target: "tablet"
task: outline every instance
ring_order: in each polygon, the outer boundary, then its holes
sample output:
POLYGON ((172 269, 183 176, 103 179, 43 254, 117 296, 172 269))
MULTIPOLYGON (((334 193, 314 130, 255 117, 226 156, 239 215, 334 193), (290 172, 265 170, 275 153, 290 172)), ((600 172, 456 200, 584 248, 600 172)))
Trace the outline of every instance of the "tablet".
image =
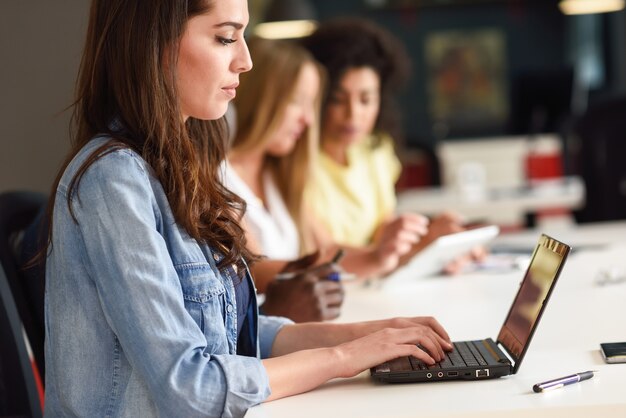
POLYGON ((495 225, 489 225, 442 236, 436 239, 414 256, 402 269, 410 270, 412 275, 418 277, 423 277, 436 275, 440 274, 445 266, 458 257, 469 252, 473 248, 484 244, 497 236, 499 232, 499 227, 495 225))

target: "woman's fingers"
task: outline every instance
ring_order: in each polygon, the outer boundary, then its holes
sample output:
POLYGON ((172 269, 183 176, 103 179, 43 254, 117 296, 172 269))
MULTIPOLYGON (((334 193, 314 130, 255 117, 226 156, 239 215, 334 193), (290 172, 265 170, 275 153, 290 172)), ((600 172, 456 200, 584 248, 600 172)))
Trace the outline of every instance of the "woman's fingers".
POLYGON ((427 316, 429 317, 420 317, 414 318, 421 324, 427 326, 433 330, 441 339, 445 343, 444 346, 449 345, 451 340, 448 334, 443 326, 433 317, 427 316))
POLYGON ((323 311, 323 319, 326 320, 330 320, 335 319, 340 316, 340 311, 341 313, 340 307, 332 306, 327 306, 323 311))
POLYGON ((443 338, 432 329, 425 325, 416 324, 412 327, 400 328, 385 328, 337 347, 342 352, 341 356, 345 358, 344 364, 346 369, 344 376, 352 376, 366 369, 396 358, 406 356, 412 356, 430 365, 443 360, 445 356, 444 348, 447 344, 443 338))
POLYGON ((452 349, 450 337, 443 326, 432 316, 423 316, 421 317, 398 317, 390 320, 389 325, 392 328, 396 328, 400 329, 412 327, 419 325, 425 326, 431 328, 438 336, 444 348, 452 349))
POLYGON ((342 288, 338 283, 332 282, 324 283, 326 282, 320 282, 319 284, 321 287, 320 293, 325 305, 328 306, 340 306, 343 302, 344 296, 344 292, 342 288))
POLYGON ((396 329, 392 330, 392 334, 399 333, 400 335, 397 340, 397 343, 405 344, 410 343, 414 345, 418 345, 422 347, 432 360, 428 362, 432 363, 436 361, 441 361, 445 355, 441 343, 442 341, 439 337, 433 330, 426 326, 416 326, 414 327, 401 330, 396 329))
POLYGON ((431 365, 437 362, 429 353, 425 351, 416 345, 411 344, 406 346, 409 352, 405 355, 412 356, 422 361, 427 364, 431 365))
POLYGON ((431 335, 425 335, 419 339, 421 339, 418 347, 429 354, 432 359, 436 362, 443 360, 444 353, 441 347, 435 337, 431 335))
POLYGON ((402 214, 397 217, 391 224, 393 229, 395 228, 396 232, 403 231, 409 232, 416 235, 421 236, 427 234, 428 230, 428 219, 420 215, 412 214, 402 214))
POLYGON ((281 272, 297 272, 305 269, 315 264, 319 258, 320 254, 319 250, 312 253, 306 255, 298 259, 288 262, 285 266, 281 272))

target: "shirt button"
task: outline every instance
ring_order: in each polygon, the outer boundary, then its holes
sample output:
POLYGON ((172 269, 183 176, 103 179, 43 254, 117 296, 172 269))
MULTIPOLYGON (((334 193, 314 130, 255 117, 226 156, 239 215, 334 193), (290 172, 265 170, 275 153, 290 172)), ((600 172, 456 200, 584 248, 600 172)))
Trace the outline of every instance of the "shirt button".
POLYGON ((227 311, 228 313, 232 313, 233 309, 233 307, 230 303, 227 307, 227 311))

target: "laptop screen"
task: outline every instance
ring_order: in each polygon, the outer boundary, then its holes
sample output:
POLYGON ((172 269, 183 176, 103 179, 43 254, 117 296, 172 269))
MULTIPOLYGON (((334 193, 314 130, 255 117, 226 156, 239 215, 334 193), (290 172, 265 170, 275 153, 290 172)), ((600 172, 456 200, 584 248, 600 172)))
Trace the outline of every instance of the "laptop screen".
POLYGON ((565 259, 570 249, 567 245, 545 235, 542 235, 532 257, 524 278, 498 337, 498 342, 504 346, 515 362, 513 373, 515 373, 524 355, 556 281, 563 265, 565 259))

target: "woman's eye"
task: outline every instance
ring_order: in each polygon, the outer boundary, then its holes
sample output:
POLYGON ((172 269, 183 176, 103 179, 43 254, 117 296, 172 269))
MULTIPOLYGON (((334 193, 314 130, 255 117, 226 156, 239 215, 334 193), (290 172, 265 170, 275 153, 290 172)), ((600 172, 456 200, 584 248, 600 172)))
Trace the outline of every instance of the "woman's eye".
POLYGON ((218 35, 217 40, 224 45, 228 45, 233 43, 237 41, 236 39, 231 38, 219 37, 218 35))

